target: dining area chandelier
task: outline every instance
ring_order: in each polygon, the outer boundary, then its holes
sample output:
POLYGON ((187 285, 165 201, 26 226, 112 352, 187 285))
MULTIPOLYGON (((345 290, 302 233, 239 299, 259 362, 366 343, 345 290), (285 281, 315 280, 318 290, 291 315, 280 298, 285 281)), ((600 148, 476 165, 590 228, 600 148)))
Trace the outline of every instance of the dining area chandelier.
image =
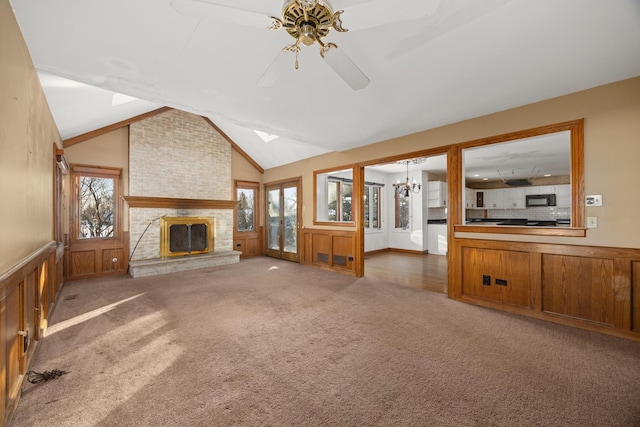
POLYGON ((410 160, 399 162, 400 163, 406 164, 406 171, 407 169, 406 177, 406 181, 403 183, 398 182, 394 184, 395 190, 397 194, 403 197, 409 197, 411 193, 418 194, 421 190, 422 185, 414 179, 410 182, 409 175, 409 164, 413 162, 410 160))

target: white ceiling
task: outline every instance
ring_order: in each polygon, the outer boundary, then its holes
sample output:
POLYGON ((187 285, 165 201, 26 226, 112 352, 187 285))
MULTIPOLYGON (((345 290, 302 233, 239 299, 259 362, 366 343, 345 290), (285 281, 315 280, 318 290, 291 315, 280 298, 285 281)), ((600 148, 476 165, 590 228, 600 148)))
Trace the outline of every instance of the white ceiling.
POLYGON ((366 88, 354 92, 319 58, 317 45, 302 48, 299 71, 289 66, 275 86, 266 89, 255 84, 283 46, 295 41, 284 31, 268 31, 269 15, 280 15, 282 0, 209 0, 176 0, 173 8, 170 0, 11 0, 63 140, 166 105, 208 117, 265 169, 332 151, 341 151, 640 75, 640 1, 636 0, 365 0, 333 0, 334 10, 343 9, 342 22, 348 33, 331 32, 324 40, 336 43, 372 81, 366 88), (129 95, 141 99, 112 107, 113 93, 129 95), (252 130, 280 136, 266 144, 252 130), (184 12, 195 7, 196 15, 184 12))

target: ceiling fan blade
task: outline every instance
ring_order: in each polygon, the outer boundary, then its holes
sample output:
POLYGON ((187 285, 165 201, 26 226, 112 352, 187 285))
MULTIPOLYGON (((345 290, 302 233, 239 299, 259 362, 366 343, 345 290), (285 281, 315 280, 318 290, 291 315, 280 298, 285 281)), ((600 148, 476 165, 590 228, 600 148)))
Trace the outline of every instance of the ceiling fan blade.
POLYGON ((370 83, 369 79, 349 57, 343 51, 332 44, 331 45, 327 44, 323 51, 322 57, 329 66, 354 90, 359 90, 365 88, 370 83))
POLYGON ((281 50, 270 64, 257 82, 257 86, 266 88, 274 86, 283 75, 288 67, 292 69, 294 68, 295 60, 295 52, 289 51, 281 50))
POLYGON ((362 4, 346 4, 341 8, 344 8, 345 12, 342 18, 344 27, 349 30, 361 30, 407 21, 423 18, 435 14, 441 2, 444 2, 448 0, 404 0, 401 2, 394 2, 386 0, 373 0, 362 4))
POLYGON ((171 0, 170 4, 172 8, 182 15, 193 17, 202 17, 222 22, 248 26, 253 27, 261 27, 268 28, 271 21, 269 14, 260 11, 243 9, 224 5, 210 2, 203 0, 171 0))

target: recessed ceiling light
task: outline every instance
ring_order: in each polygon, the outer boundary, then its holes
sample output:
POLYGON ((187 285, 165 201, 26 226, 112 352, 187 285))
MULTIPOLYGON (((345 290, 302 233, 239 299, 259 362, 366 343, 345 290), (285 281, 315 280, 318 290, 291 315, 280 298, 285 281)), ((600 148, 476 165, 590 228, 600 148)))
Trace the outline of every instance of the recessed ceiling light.
POLYGON ((486 178, 486 177, 481 180, 486 181, 490 180, 488 179, 490 178, 486 178))
POLYGON ((544 177, 549 177, 552 175, 550 174, 544 174, 544 177))
POLYGON ((278 138, 279 138, 279 136, 256 130, 253 131, 266 143, 270 142, 278 138))
POLYGON ((477 174, 474 174, 473 177, 478 177, 481 175, 477 174))

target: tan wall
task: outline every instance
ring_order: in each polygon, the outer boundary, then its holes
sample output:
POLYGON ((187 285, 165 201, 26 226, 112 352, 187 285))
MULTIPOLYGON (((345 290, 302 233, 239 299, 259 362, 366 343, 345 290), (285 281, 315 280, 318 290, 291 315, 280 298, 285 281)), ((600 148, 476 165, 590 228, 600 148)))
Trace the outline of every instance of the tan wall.
POLYGON ((53 240, 53 142, 61 146, 60 137, 50 112, 30 56, 8 0, 0 0, 0 118, 2 122, 0 126, 0 192, 2 199, 0 206, 0 272, 4 271, 49 242, 53 240))
MULTIPOLYGON (((238 152, 232 149, 232 178, 235 180, 239 180, 255 182, 262 182, 262 174, 238 152)), ((257 159, 259 163, 259 159, 257 159)))
POLYGON ((604 203, 603 207, 586 207, 586 216, 597 216, 599 228, 588 230, 587 238, 567 238, 465 234, 460 237, 549 242, 557 243, 639 248, 640 222, 636 217, 640 209, 640 198, 636 196, 635 183, 639 182, 637 162, 640 157, 640 77, 548 100, 445 126, 339 153, 332 153, 265 171, 263 182, 273 181, 298 176, 303 176, 303 226, 312 228, 313 208, 313 171, 405 153, 458 143, 495 135, 581 118, 585 118, 585 194, 603 194, 604 203))

